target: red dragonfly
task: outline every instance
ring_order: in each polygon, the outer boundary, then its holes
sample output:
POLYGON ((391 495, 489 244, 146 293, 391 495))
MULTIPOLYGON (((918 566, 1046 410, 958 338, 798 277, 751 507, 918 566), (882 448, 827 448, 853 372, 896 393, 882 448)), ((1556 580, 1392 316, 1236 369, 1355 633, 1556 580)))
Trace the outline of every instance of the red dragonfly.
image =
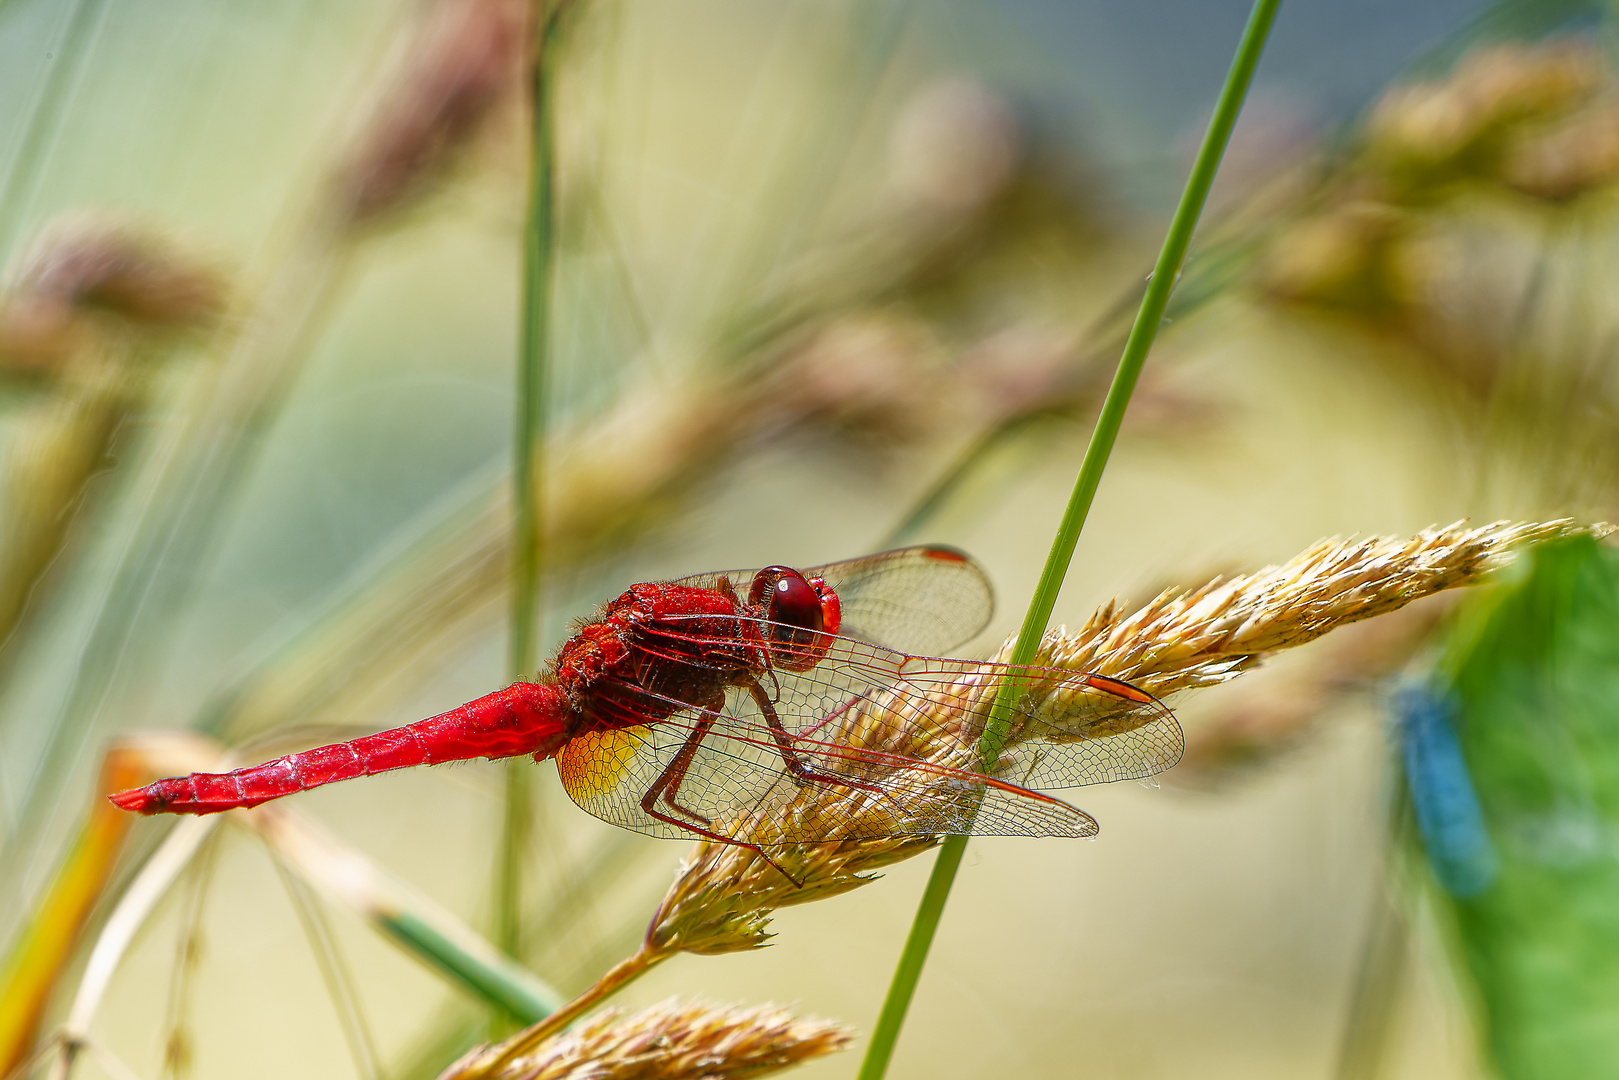
POLYGON ((1032 787, 1064 787, 1150 776, 1176 763, 1184 745, 1176 720, 1155 697, 1125 682, 1096 674, 932 657, 977 635, 989 622, 993 601, 985 572, 963 553, 924 545, 799 571, 781 566, 635 585, 581 625, 540 680, 515 684, 430 719, 226 773, 171 778, 112 796, 113 803, 130 811, 203 814, 256 805, 319 785, 400 768, 474 758, 556 757, 564 788, 584 810, 618 826, 665 838, 697 837, 759 849, 757 824, 769 814, 769 843, 798 843, 924 833, 1090 836, 1098 831, 1090 815, 1032 787), (988 774, 980 768, 979 741, 995 690, 1008 679, 1024 691, 1011 713, 1004 747, 988 774), (813 814, 789 814, 784 808, 803 793, 826 794, 813 814), (745 599, 732 583, 749 582, 745 599))

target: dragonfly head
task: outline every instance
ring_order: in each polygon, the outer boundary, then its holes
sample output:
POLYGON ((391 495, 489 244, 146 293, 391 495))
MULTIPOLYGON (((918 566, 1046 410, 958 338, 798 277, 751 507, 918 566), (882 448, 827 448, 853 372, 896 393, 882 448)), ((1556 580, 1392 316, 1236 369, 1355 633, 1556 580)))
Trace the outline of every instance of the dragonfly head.
POLYGON ((766 642, 773 664, 791 671, 808 671, 824 657, 840 625, 841 609, 837 593, 820 577, 807 578, 796 570, 782 566, 771 566, 755 574, 749 596, 750 605, 761 610, 767 621, 766 642))

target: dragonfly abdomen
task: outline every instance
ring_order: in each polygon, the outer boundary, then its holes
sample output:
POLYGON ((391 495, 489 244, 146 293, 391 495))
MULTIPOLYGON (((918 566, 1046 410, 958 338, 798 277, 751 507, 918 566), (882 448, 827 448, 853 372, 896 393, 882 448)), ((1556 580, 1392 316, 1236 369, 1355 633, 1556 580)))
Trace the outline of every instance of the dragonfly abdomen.
POLYGON ((402 727, 282 757, 263 764, 224 773, 199 773, 163 780, 110 797, 121 808, 146 814, 167 813, 205 814, 256 806, 271 800, 330 783, 415 766, 481 757, 494 759, 533 754, 543 759, 555 753, 571 733, 576 719, 558 688, 549 684, 517 683, 446 713, 402 727))

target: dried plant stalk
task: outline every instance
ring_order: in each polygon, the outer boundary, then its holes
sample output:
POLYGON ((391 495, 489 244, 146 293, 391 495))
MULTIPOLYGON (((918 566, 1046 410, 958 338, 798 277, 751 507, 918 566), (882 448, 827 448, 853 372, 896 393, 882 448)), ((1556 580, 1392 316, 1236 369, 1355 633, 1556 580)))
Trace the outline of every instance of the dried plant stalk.
MULTIPOLYGON (((73 963, 80 933, 111 878, 131 821, 105 800, 105 794, 170 773, 219 765, 218 748, 189 733, 155 733, 118 739, 106 752, 87 818, 75 843, 66 851, 51 888, 43 896, 0 966, 0 1076, 12 1076, 33 1049, 35 1030, 62 975, 73 963)), ((138 874, 101 930, 75 992, 74 1004, 59 1037, 59 1050, 68 1059, 86 1043, 88 1026, 117 965, 136 930, 213 825, 203 819, 174 831, 138 874)))
MULTIPOLYGON (((620 1010, 607 1010, 571 1031, 548 1039, 531 1050, 505 1061, 496 1071, 485 1071, 483 1063, 502 1052, 507 1043, 480 1049, 444 1071, 439 1080, 469 1080, 472 1076, 511 1080, 724 1080, 765 1075, 846 1048, 852 1035, 843 1025, 814 1018, 797 1018, 773 1004, 747 1008, 728 1008, 697 1002, 682 1004, 672 999, 627 1017, 620 1010)), ((524 1038, 522 1032, 508 1043, 524 1038)))
POLYGON ((67 852, 47 893, 0 965, 0 1076, 9 1076, 32 1052, 38 1027, 62 973, 69 965, 83 929, 111 876, 130 824, 129 815, 120 813, 101 796, 147 780, 151 770, 134 743, 114 745, 104 757, 88 817, 67 852))

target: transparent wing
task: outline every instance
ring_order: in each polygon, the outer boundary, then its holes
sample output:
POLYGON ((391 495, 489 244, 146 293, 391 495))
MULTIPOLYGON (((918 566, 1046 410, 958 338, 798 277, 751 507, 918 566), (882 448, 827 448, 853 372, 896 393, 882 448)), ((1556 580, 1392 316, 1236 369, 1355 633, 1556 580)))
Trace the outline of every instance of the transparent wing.
MULTIPOLYGON (((557 758, 564 789, 582 809, 610 823, 661 838, 690 839, 702 836, 767 846, 928 834, 958 834, 1085 837, 1097 834, 1093 817, 1058 799, 971 772, 904 757, 818 744, 814 739, 789 739, 786 750, 743 691, 732 691, 724 714, 687 709, 649 725, 590 733, 571 740, 557 758), (667 782, 672 767, 679 768, 678 782, 667 782)), ((623 687, 627 696, 654 697, 637 688, 623 687)))
MULTIPOLYGON (((723 709, 693 709, 630 684, 604 681, 595 688, 616 715, 667 716, 648 725, 578 737, 558 757, 564 785, 581 807, 605 820, 654 835, 676 837, 700 832, 764 845, 927 833, 1084 836, 1095 834, 1095 822, 1081 811, 1028 788, 1073 786, 1148 776, 1173 766, 1182 751, 1181 731, 1166 707, 1130 685, 1089 673, 917 656, 846 638, 834 638, 826 657, 808 672, 730 672, 742 685, 728 691, 723 709), (1020 692, 992 769, 982 770, 981 740, 997 687, 1009 679, 1020 692)), ((704 653, 676 619, 649 630, 638 646, 652 658, 704 653)))
POLYGON ((990 775, 1030 788, 1062 788, 1148 777, 1167 770, 1179 761, 1185 746, 1179 725, 1165 704, 1125 682, 1088 672, 913 655, 855 640, 839 638, 816 667, 802 673, 772 671, 789 711, 800 717, 823 717, 815 736, 855 745, 904 746, 911 755, 926 756, 941 750, 958 755, 958 766, 981 769, 983 738, 996 692, 1010 682, 1016 691, 990 775))
MULTIPOLYGON (((912 653, 929 654, 948 651, 975 637, 989 624, 995 602, 987 576, 977 562, 951 547, 924 545, 888 551, 801 570, 807 576, 822 576, 838 594, 843 612, 840 634, 912 653)), ((670 584, 714 588, 722 575, 744 595, 757 569, 743 569, 702 574, 676 580, 670 584)))

